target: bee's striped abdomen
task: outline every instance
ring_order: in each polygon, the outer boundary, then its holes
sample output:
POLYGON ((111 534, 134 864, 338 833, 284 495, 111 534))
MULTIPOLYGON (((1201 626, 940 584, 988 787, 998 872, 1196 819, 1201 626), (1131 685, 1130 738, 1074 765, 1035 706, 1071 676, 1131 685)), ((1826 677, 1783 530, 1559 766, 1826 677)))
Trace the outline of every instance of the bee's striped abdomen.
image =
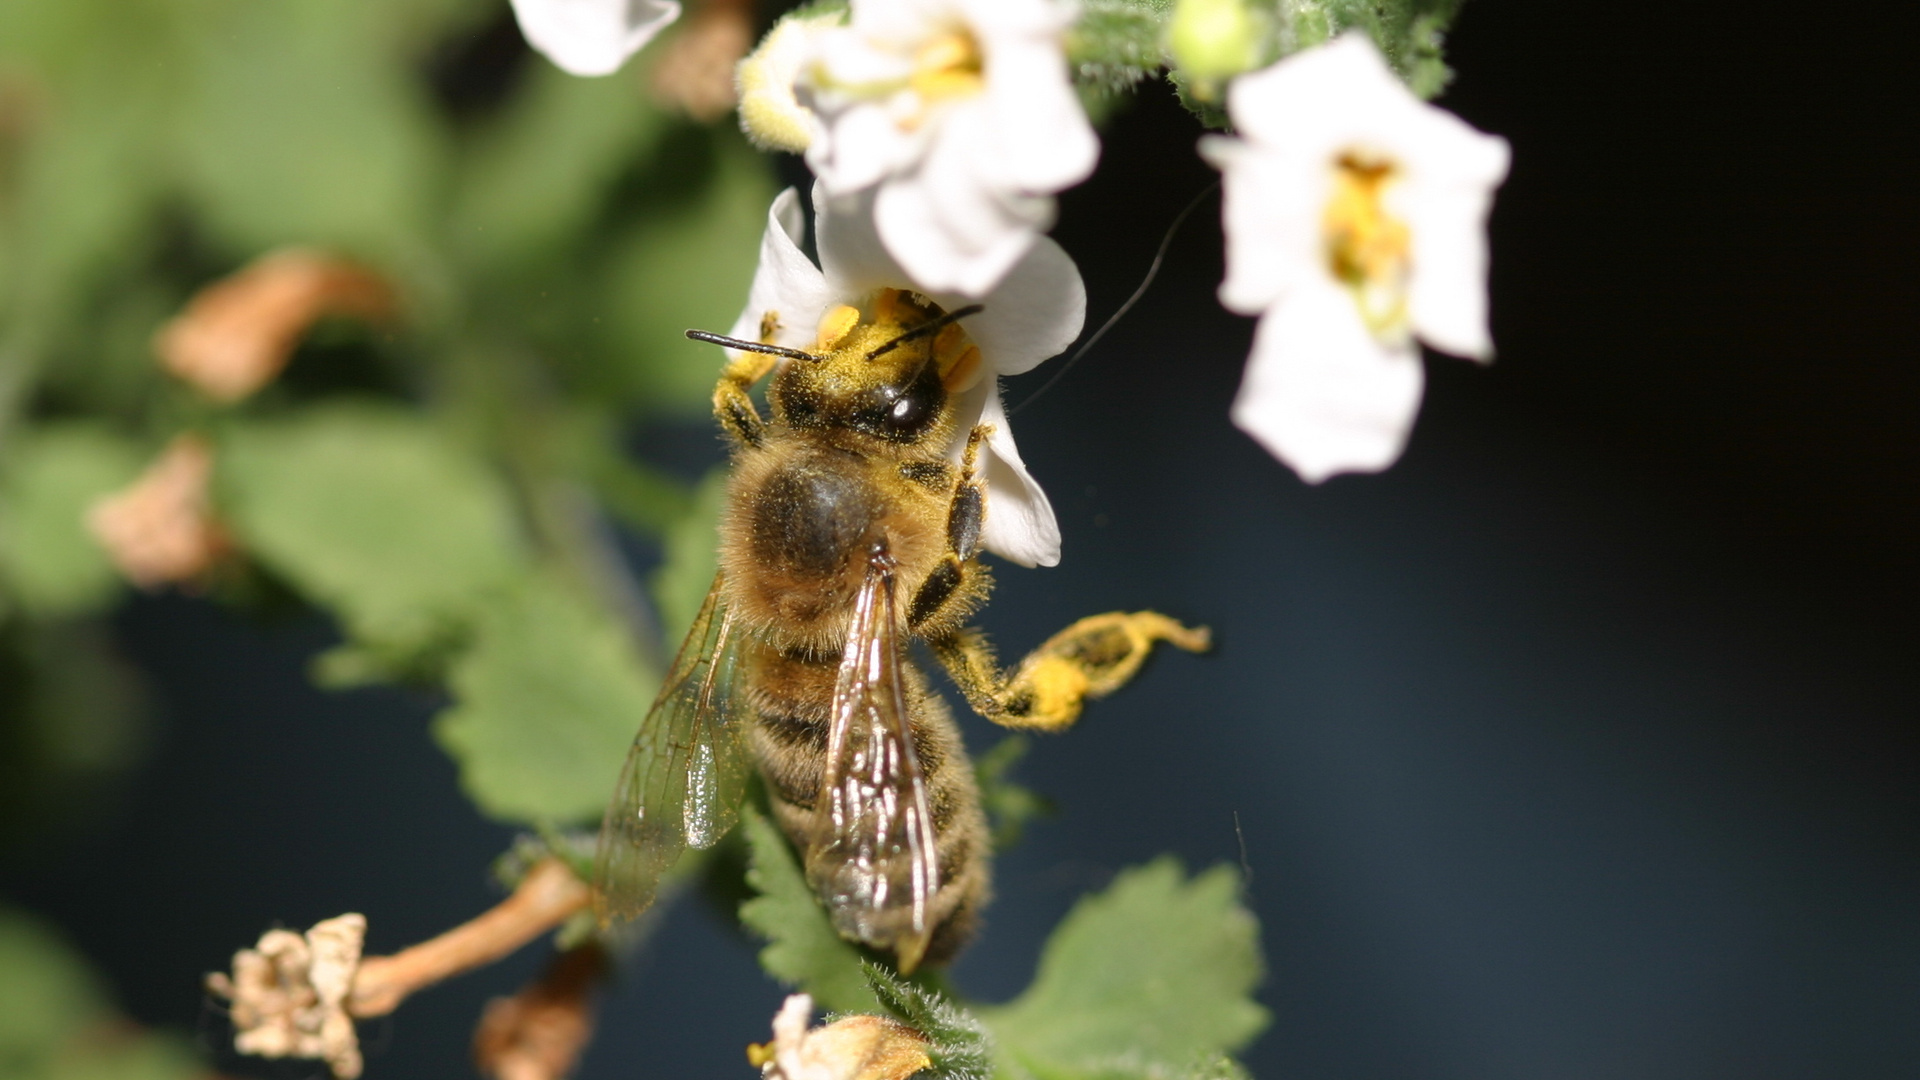
MULTIPOLYGON (((950 957, 970 937, 977 912, 986 900, 989 876, 987 831, 972 766, 946 704, 930 690, 918 667, 901 658, 913 745, 926 781, 938 855, 940 885, 932 907, 936 928, 925 959, 935 963, 950 957)), ((746 676, 752 718, 747 742, 759 765, 776 819, 797 848, 809 854, 814 808, 825 769, 832 697, 840 657, 802 651, 784 652, 764 643, 748 658, 746 676)))

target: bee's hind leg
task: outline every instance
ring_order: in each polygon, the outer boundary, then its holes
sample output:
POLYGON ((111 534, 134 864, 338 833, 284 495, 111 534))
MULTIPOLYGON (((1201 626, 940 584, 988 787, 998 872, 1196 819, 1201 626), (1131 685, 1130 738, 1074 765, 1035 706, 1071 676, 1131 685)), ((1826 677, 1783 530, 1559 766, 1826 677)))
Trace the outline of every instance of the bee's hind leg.
POLYGON ((991 721, 1010 728, 1055 731, 1071 726, 1078 718, 1085 701, 1112 693, 1135 676, 1157 642, 1164 641, 1188 652, 1204 652, 1212 642, 1207 628, 1191 628, 1155 611, 1105 613, 1084 618, 1054 635, 1007 673, 998 668, 991 646, 980 631, 970 628, 929 644, 975 710, 991 721))

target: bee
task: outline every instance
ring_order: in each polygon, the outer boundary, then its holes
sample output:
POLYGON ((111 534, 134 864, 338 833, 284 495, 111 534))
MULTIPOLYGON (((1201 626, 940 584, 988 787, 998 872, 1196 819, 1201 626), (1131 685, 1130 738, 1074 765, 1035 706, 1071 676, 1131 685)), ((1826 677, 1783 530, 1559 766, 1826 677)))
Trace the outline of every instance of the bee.
MULTIPOLYGON (((978 557, 988 493, 975 465, 989 426, 972 428, 957 464, 946 453, 957 435, 953 390, 975 375, 982 358, 962 325, 979 305, 947 311, 918 293, 881 288, 863 301, 827 311, 811 351, 690 331, 687 336, 742 351, 726 366, 714 395, 714 412, 731 445, 732 464, 715 582, 633 744, 603 822, 595 865, 596 908, 603 922, 636 915, 652 902, 659 879, 687 849, 711 847, 735 824, 750 773, 757 766, 775 820, 802 855, 807 876, 840 935, 893 958, 901 972, 948 959, 967 940, 989 895, 990 844, 972 768, 953 717, 906 652, 912 639, 924 640, 976 712, 1008 728, 1059 731, 1075 722, 1086 699, 1103 696, 1131 679, 1158 640, 1195 652, 1207 648, 1208 634, 1152 612, 1110 613, 1084 619, 1051 638, 1010 673, 1001 671, 984 636, 966 625, 992 586, 978 557), (769 373, 767 420, 748 394, 769 373)), ((760 337, 773 338, 778 316, 768 313, 760 337)))

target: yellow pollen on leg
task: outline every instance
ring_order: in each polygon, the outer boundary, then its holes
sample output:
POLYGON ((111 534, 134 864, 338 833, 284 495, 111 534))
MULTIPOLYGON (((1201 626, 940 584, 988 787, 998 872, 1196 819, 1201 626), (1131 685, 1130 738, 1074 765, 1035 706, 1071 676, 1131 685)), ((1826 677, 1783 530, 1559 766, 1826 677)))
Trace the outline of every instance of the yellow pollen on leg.
POLYGON ((916 50, 910 86, 927 103, 977 94, 984 85, 984 62, 975 38, 964 31, 953 31, 935 37, 916 50))
POLYGON ((818 325, 815 350, 822 351, 830 349, 843 340, 860 321, 860 311, 851 305, 839 305, 827 311, 822 317, 818 325))
POLYGON ((1405 317, 1405 286, 1410 266, 1411 231, 1405 222, 1389 213, 1383 202, 1386 191, 1400 174, 1396 165, 1388 160, 1348 151, 1334 162, 1333 189, 1321 218, 1329 271, 1353 292, 1369 326, 1377 335, 1398 330, 1405 317))

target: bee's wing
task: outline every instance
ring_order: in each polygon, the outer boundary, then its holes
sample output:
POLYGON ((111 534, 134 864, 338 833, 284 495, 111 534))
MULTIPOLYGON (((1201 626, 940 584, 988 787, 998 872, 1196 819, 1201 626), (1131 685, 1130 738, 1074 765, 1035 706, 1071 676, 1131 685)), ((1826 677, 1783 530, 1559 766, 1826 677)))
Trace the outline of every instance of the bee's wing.
POLYGON ((601 827, 594 870, 594 905, 601 922, 635 917, 652 903, 659 880, 688 847, 705 848, 717 842, 736 822, 749 767, 739 731, 745 711, 736 683, 739 645, 744 638, 722 597, 722 578, 718 576, 632 745, 601 827))
POLYGON ((820 793, 815 805, 808 865, 808 878, 826 901, 838 929, 875 946, 892 946, 903 972, 910 972, 923 954, 933 930, 931 909, 940 878, 928 790, 910 734, 891 558, 879 551, 868 568, 845 642, 832 701, 826 761, 820 793))

